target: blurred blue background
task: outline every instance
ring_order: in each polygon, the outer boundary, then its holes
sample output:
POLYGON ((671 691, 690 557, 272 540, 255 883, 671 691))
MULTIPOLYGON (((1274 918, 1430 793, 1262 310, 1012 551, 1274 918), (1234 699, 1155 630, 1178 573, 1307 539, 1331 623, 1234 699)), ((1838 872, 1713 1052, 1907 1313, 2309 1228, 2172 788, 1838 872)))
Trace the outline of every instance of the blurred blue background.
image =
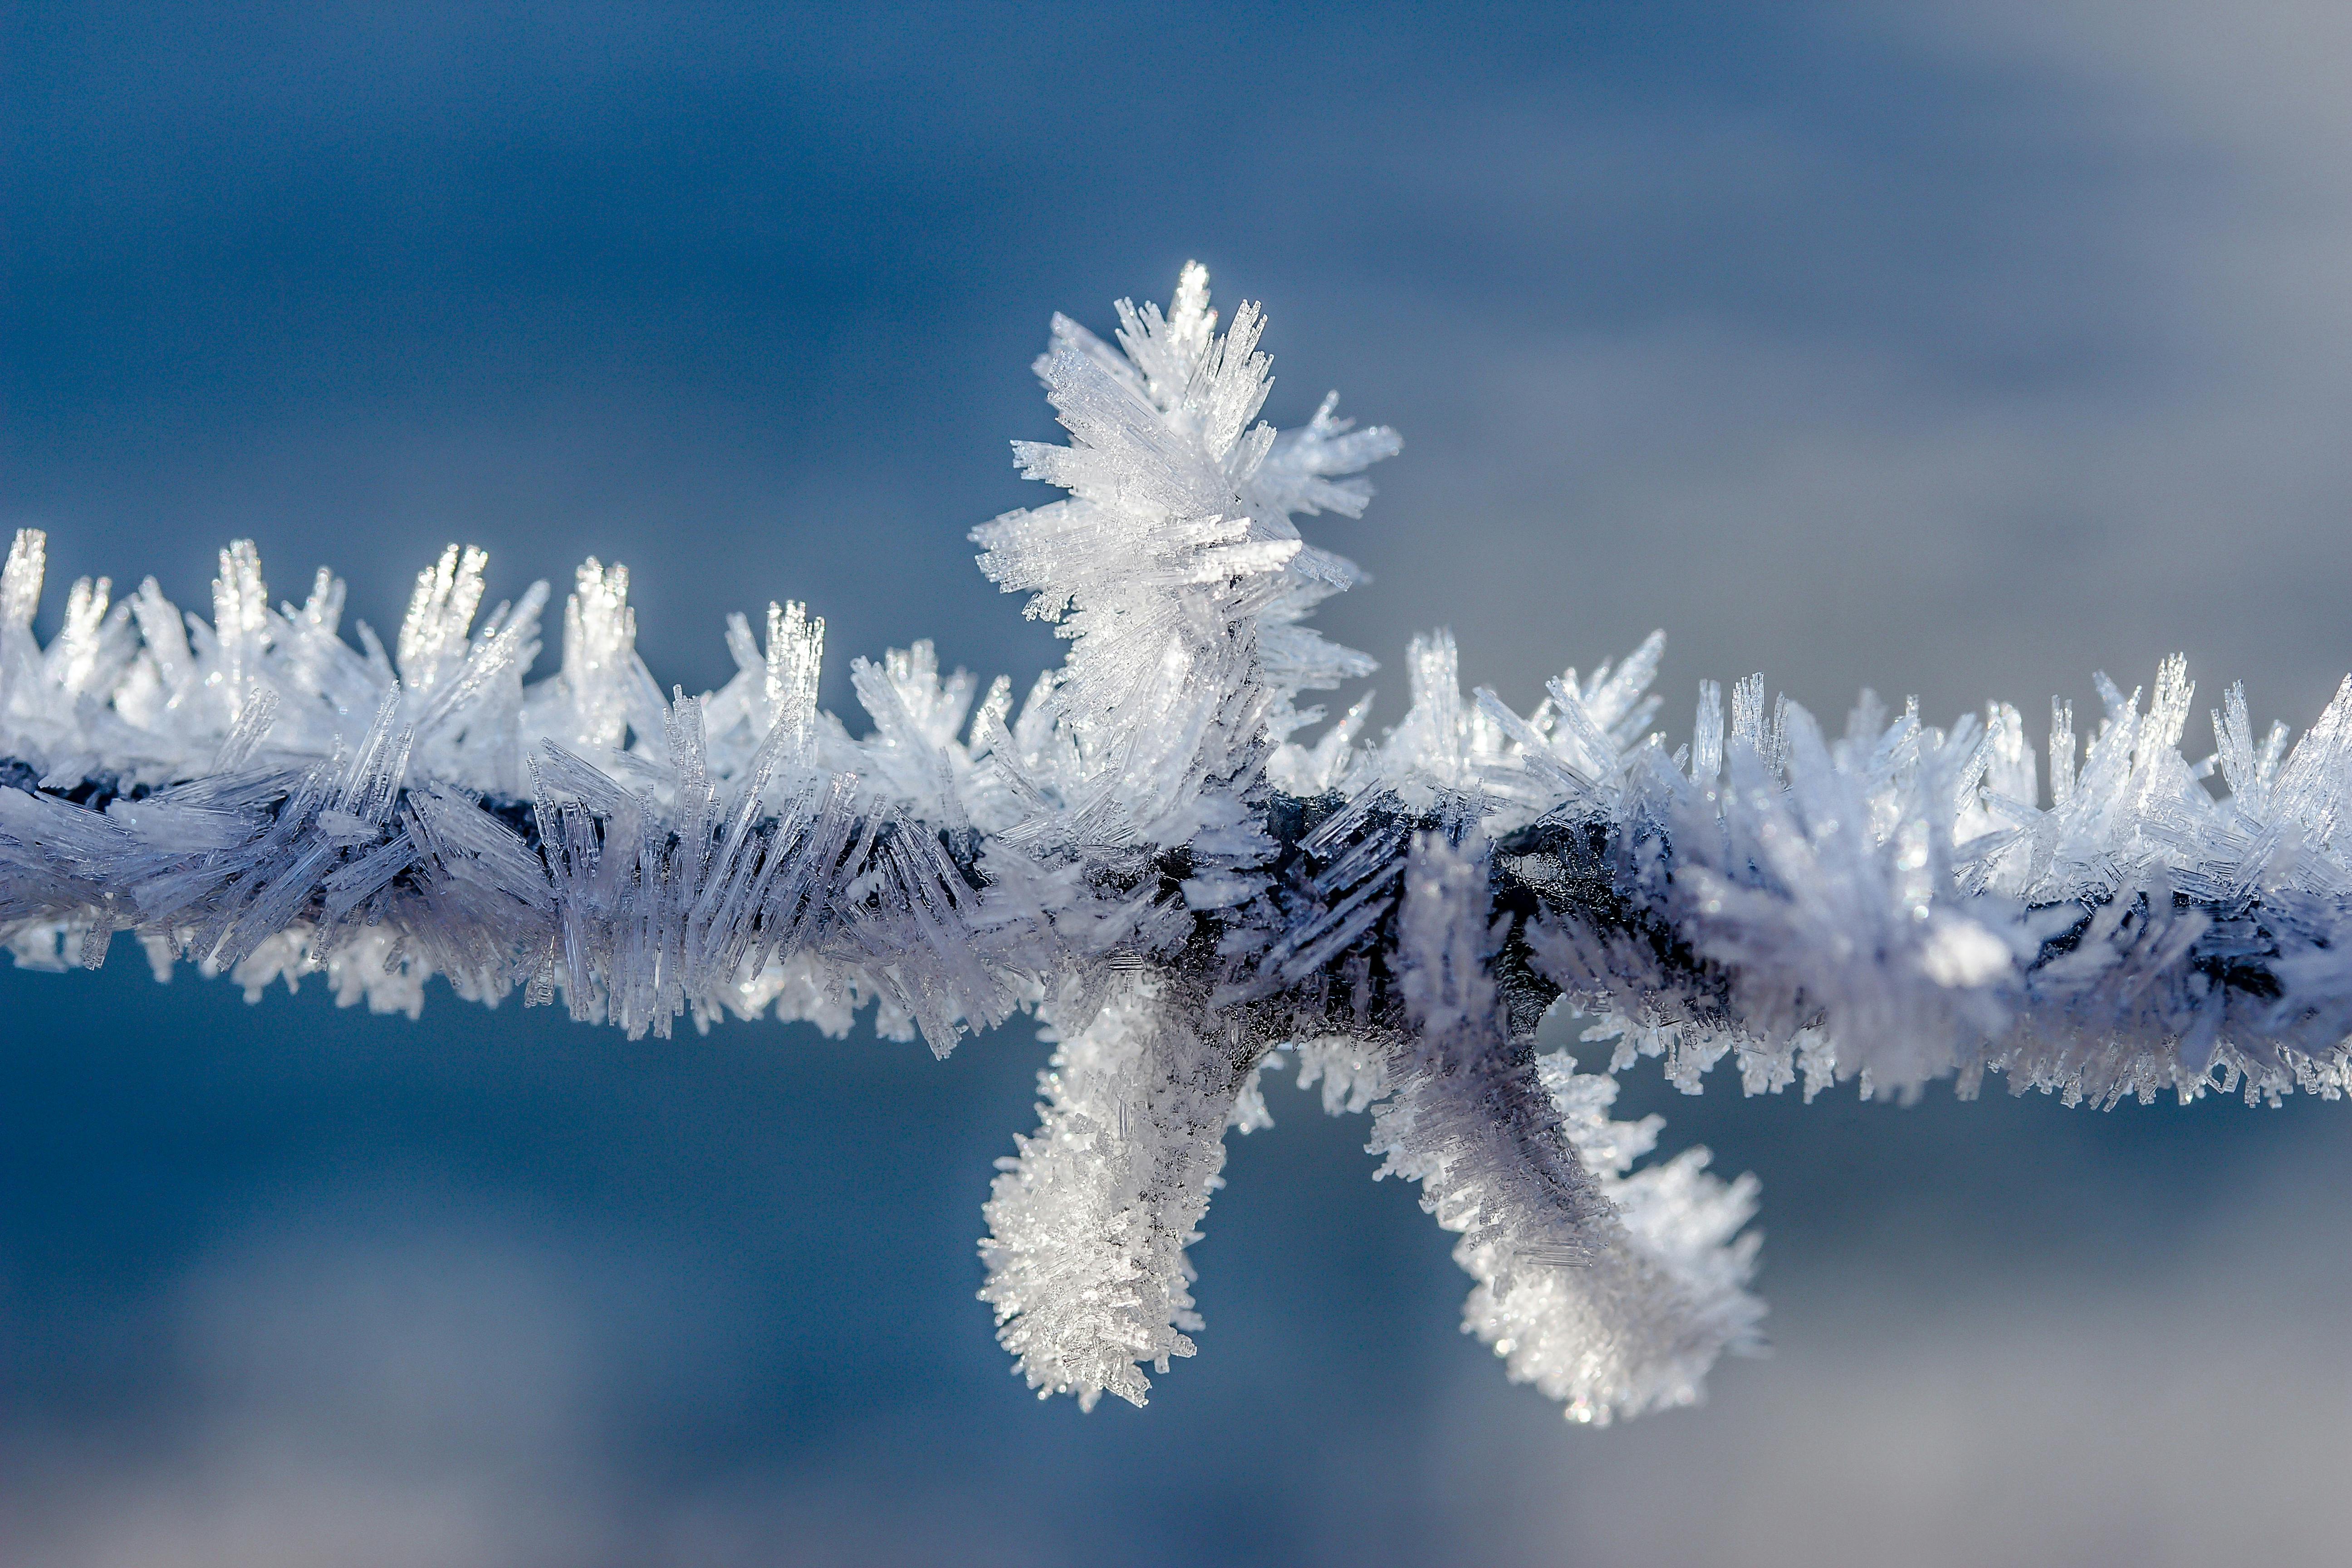
MULTIPOLYGON (((2206 700, 2243 677, 2258 719, 2309 723, 2344 670, 2352 375, 2352 13, 2320 4, 1973 0, 1969 5, 813 8, 7 5, 0 47, 0 522, 52 531, 49 627, 73 575, 145 576, 200 609, 219 543, 253 536, 281 595, 331 563, 379 627, 445 540, 488 547, 495 598, 593 553, 627 562, 652 668, 693 689, 723 678, 722 613, 797 595, 829 620, 828 703, 847 708, 846 658, 931 635, 946 661, 1025 679, 1058 649, 971 568, 970 525, 1041 496, 1013 474, 1004 441, 1054 434, 1027 368, 1055 308, 1107 330, 1112 297, 1163 298, 1186 258, 1271 311, 1277 421, 1301 419, 1327 386, 1407 437, 1369 517, 1316 531, 1374 574, 1322 620, 1392 667, 1413 629, 1451 625, 1470 679, 1520 696, 1666 626, 1672 729, 1696 680, 1755 669, 1832 717, 1864 680, 1945 721, 1987 699, 2089 698, 2095 667, 2131 687, 2183 647, 2206 700)), ((1141 1412, 1032 1400, 992 1344, 973 1247, 992 1163, 1026 1125, 1044 1047, 1013 1026, 934 1064, 920 1047, 759 1025, 660 1044, 434 994, 421 1024, 336 1011, 317 984, 248 1007, 226 983, 154 985, 127 944, 99 976, 0 973, 0 1560, 43 1564, 2339 1563, 2352 1142, 2340 1104, 2068 1111, 2042 1097, 1913 1107, 1675 1095, 1644 1063, 1623 1101, 1764 1179, 1774 1358, 1724 1367, 1711 1405, 1599 1433, 1570 1428, 1455 1328, 1465 1283, 1411 1191, 1369 1182, 1363 1128, 1280 1090, 1275 1129, 1238 1140, 1196 1257, 1208 1329, 1141 1412)))

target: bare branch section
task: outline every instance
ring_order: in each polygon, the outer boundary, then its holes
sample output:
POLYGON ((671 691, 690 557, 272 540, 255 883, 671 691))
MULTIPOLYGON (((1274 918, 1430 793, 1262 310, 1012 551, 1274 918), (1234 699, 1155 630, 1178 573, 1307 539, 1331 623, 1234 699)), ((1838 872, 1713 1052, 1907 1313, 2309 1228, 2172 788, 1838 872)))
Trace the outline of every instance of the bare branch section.
POLYGON ((118 603, 106 581, 76 583, 47 645, 36 638, 46 541, 20 532, 0 579, 0 936, 21 965, 97 966, 118 931, 135 931, 160 977, 185 960, 248 989, 322 972, 341 1001, 415 1015, 431 975, 485 1004, 514 992, 638 1034, 773 1014, 842 1034, 869 1001, 880 1033, 948 1052, 962 1034, 1029 1012, 1055 1045, 1034 1131, 1001 1164, 981 1249, 1002 1340, 1038 1391, 1136 1401, 1199 1331, 1188 1260, 1233 1131, 1266 1125, 1260 1074, 1286 1062, 1338 1111, 1369 1111, 1381 1173, 1414 1181, 1475 1282, 1465 1317, 1509 1368, 1589 1422, 1694 1401, 1717 1355, 1755 1342, 1753 1180, 1718 1181, 1699 1149, 1645 1165, 1659 1123, 1612 1121, 1613 1075, 1650 1054, 1686 1089, 1727 1057, 1748 1093, 1833 1084, 1905 1096, 1946 1075, 1974 1094, 1988 1069, 2075 1100, 2344 1091, 2352 997, 2345 810, 2352 767, 2352 684, 2304 737, 2255 732, 2238 688, 2212 715, 2215 756, 2185 760, 2193 688, 2174 659, 2145 700, 2100 680, 2106 710, 2079 756, 2074 713, 2054 708, 2044 770, 2017 710, 2000 703, 1943 730, 1864 696, 1837 740, 1757 679, 1702 689, 1686 745, 1654 731, 1660 636, 1586 676, 1569 668, 1523 713, 1484 689, 1465 699, 1444 633, 1412 643, 1411 712, 1381 741, 1301 701, 1371 669, 1304 623, 1356 570, 1300 537, 1299 517, 1360 513, 1396 436, 1319 412, 1288 433, 1257 418, 1271 381, 1253 305, 1219 333, 1202 270, 1187 268, 1169 310, 1120 303, 1115 344, 1058 317, 1037 370, 1070 440, 1015 447, 1022 470, 1066 494, 976 530, 982 570, 1071 643, 1015 711, 1010 683, 941 674, 929 644, 851 667, 866 734, 816 707, 824 626, 796 604, 726 624, 738 674, 716 692, 664 696, 638 657, 626 571, 589 561, 562 605, 559 665, 535 682, 547 585, 481 613, 488 560, 454 545, 423 574, 391 653, 364 624, 342 638, 343 584, 321 571, 302 605, 272 604, 250 545, 223 552, 209 622, 170 605, 152 580, 118 603), (1583 1014, 1593 1073, 1536 1041, 1554 1005, 1583 1014))

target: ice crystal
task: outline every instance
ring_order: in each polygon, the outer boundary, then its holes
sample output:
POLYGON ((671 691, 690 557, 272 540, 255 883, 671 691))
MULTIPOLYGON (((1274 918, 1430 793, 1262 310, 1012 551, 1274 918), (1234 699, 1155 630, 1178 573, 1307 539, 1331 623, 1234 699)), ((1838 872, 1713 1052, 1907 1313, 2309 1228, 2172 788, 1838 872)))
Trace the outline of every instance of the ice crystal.
POLYGON ((1375 742, 1360 699, 1335 721, 1300 700, 1371 668, 1305 622, 1356 570, 1301 538, 1299 517, 1360 514, 1396 436, 1319 411, 1288 433, 1258 419, 1272 382, 1253 305, 1221 334, 1197 266, 1165 310, 1120 303, 1115 345, 1057 316, 1037 370, 1069 441, 1016 446, 1021 471, 1066 493, 977 529, 981 568, 1071 644, 1016 709, 1011 682, 942 672, 929 643, 850 665, 865 735, 816 707, 824 625, 795 603, 725 622, 737 674, 716 692, 665 696, 637 655, 627 570, 588 561, 563 603, 555 670, 536 682, 546 584, 483 614, 488 558, 455 544, 422 574, 394 646, 341 630, 344 584, 321 571, 300 605, 272 603, 250 543, 223 552, 208 621, 171 605, 152 579, 120 602, 105 579, 74 584, 47 645, 36 637, 47 542, 21 531, 0 574, 0 939, 22 965, 96 967, 128 931, 162 977, 184 961, 260 992, 321 973, 340 1002, 415 1015, 432 976, 486 1004, 512 992, 639 1035, 772 1014, 843 1034, 869 1002, 881 1033, 935 1049, 1026 1011, 1055 1045, 1035 1129, 1000 1166, 981 1250, 1002 1342, 1039 1393, 1144 1401, 1151 1371, 1194 1352, 1191 1262, 1230 1132, 1269 1125, 1259 1076, 1287 1060, 1333 1112, 1369 1113, 1379 1172, 1415 1182, 1474 1282, 1464 1326, 1579 1421, 1693 1402, 1717 1355, 1756 1343, 1754 1180, 1719 1181, 1696 1148, 1649 1163, 1660 1122, 1612 1120, 1617 1074, 1648 1055, 1690 1091, 1727 1057, 1748 1093, 1846 1083, 1906 1098, 1947 1075, 1972 1095, 1988 1071, 2080 1101, 2346 1089, 2352 939, 2352 680, 2307 734, 2256 731, 2240 688, 2210 712, 2214 758, 2186 760, 2195 688, 2176 658, 2144 697, 2098 679, 2105 711, 2080 745, 2071 706, 2053 703, 2044 769, 2018 710, 2000 702, 1942 730, 1864 695, 1837 739, 1755 677, 1701 687, 1689 742, 1669 750, 1650 691, 1663 636, 1585 676, 1567 669, 1524 714, 1487 689, 1465 695, 1444 632, 1411 644, 1409 713, 1375 742), (1537 1039, 1554 1009, 1580 1016, 1592 1072, 1537 1039))

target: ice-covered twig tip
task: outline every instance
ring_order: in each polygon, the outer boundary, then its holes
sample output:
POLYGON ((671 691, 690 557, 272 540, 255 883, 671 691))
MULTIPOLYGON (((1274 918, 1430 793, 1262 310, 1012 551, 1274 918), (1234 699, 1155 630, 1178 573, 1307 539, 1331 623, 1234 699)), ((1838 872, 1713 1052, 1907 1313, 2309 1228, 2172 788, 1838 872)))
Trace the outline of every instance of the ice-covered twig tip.
POLYGON ((666 699, 636 655, 626 572, 589 561, 563 606, 560 668, 534 683, 545 584, 478 619, 486 558, 454 546, 422 576, 394 647, 338 635, 344 586, 322 570, 303 604, 272 607, 249 544, 223 552, 210 624, 167 603, 152 579, 125 602, 83 579, 46 647, 35 637, 45 539, 18 533, 0 593, 0 930, 19 964, 96 966, 127 929, 162 975, 182 958, 248 987, 322 970, 341 1000, 415 1015, 429 975, 483 1003, 513 991, 637 1034, 770 1011, 841 1033, 870 999, 881 1034, 949 1051, 961 1032, 1033 1012, 1055 1044, 1037 1126, 995 1178, 982 1250, 1003 1342, 1038 1390, 1136 1401, 1197 1331, 1188 1259, 1233 1131, 1265 1124, 1258 1076, 1280 1059, 1337 1110, 1369 1111, 1381 1171, 1416 1182, 1474 1280, 1465 1324, 1579 1421, 1693 1402, 1717 1354, 1755 1341, 1753 1182, 1711 1176, 1703 1150, 1644 1165, 1658 1123, 1612 1121, 1612 1075, 1649 1054, 1686 1088, 1728 1056, 1746 1089, 1909 1094, 1944 1074, 1973 1094, 1988 1068, 2075 1100, 2345 1089, 2352 953, 2352 682, 2302 739, 2253 730, 2239 689, 2212 715, 2216 755, 2185 761, 2192 686, 2171 660, 2145 702, 2101 679, 2105 711, 2079 749, 2074 713, 2053 707, 2044 784, 2019 711, 2001 703, 1941 730, 1864 697, 1836 740, 1756 679, 1702 689, 1687 744, 1653 731, 1660 637, 1517 711, 1486 689, 1465 700, 1444 632, 1412 644, 1410 713, 1381 741, 1363 740, 1363 700, 1332 722, 1299 700, 1371 670, 1303 623, 1355 568, 1300 538, 1297 517, 1360 511, 1396 436, 1319 412, 1287 433, 1256 420, 1270 383, 1253 305, 1221 336, 1197 266, 1167 311, 1119 303, 1116 347, 1058 316, 1037 369, 1070 442, 1016 447, 1021 471, 1068 495, 980 527, 981 568, 1071 644, 1015 709, 1009 683, 940 674, 929 644, 850 667, 872 730, 861 739, 815 704, 824 625, 793 604, 726 626, 739 673, 717 692, 666 699), (1558 1002, 1586 1015, 1594 1073, 1536 1047, 1538 1020, 1558 1002))

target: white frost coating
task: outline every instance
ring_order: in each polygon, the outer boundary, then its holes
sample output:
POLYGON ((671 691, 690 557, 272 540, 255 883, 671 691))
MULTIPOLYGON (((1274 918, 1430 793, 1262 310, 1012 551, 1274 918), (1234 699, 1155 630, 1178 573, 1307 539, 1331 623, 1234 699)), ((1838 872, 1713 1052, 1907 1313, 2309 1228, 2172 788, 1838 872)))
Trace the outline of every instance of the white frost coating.
POLYGON ((392 647, 342 620, 344 584, 320 571, 301 604, 272 603, 250 543, 223 551, 208 621, 173 606, 152 579, 119 601, 104 578, 72 584, 48 641, 37 637, 47 542, 23 531, 0 571, 0 945, 31 967, 96 966, 127 930, 162 978, 184 959, 259 993, 322 972, 339 1002, 415 1015, 435 974, 467 999, 552 1004, 638 1035, 772 1013, 842 1034, 868 1003, 880 1033, 939 1050, 1025 1009, 1058 1045, 1041 1118, 996 1182, 982 1250, 1003 1342, 1039 1389, 1136 1399, 1197 1331, 1187 1261, 1231 1131, 1268 1125, 1258 1077, 1286 1048, 1332 1111, 1370 1110, 1384 1171, 1417 1181, 1475 1281, 1465 1320, 1524 1378, 1590 1421, 1693 1400, 1715 1355, 1753 1339, 1751 1181, 1717 1182, 1696 1150, 1637 1169, 1657 1128, 1609 1120, 1614 1080, 1535 1053, 1536 1022, 1564 996, 1618 1072, 1652 1055, 1690 1092, 1727 1056, 1749 1093, 1845 1082, 1906 1097, 1943 1075, 1972 1095, 1989 1071, 2078 1100, 2345 1091, 2352 1004, 2352 681, 2305 736, 2256 729, 2240 689, 2210 711, 2215 754, 2194 765, 2182 749, 2198 710, 2185 665, 2168 660, 2146 700, 2106 682, 2095 726, 2055 703, 2044 755, 2007 703, 1940 730, 1865 695, 1837 740, 1755 678, 1702 687, 1686 747, 1654 731, 1661 636, 1586 676, 1569 668, 1528 708, 1463 686, 1446 633, 1412 642, 1405 720, 1368 741, 1369 696, 1321 731, 1298 700, 1371 668, 1304 624, 1356 571, 1300 538, 1297 518, 1364 509, 1363 469, 1399 444, 1320 410, 1286 434, 1258 420, 1271 381, 1253 305, 1222 336, 1196 266, 1167 310, 1120 304, 1115 344, 1058 317, 1038 371, 1070 442, 1016 447, 1020 468, 1068 494, 979 528, 982 570, 1070 641, 1066 661, 1026 689, 947 671, 928 642, 849 666, 866 734, 816 707, 824 625, 794 602, 725 621, 735 676, 713 693, 664 692, 638 658, 626 570, 589 561, 563 601, 552 672, 538 680, 545 584, 490 608, 487 556, 454 544, 423 573, 392 647))
POLYGON ((1170 313, 1119 302, 1118 353, 1076 322, 1057 315, 1037 372, 1071 440, 1068 446, 1015 443, 1022 473, 1068 489, 1067 500, 1007 514, 974 531, 982 570, 1004 590, 1032 594, 1027 614, 1049 621, 1074 644, 1057 682, 1036 689, 1016 731, 1019 769, 1087 817, 1094 832, 1180 844, 1223 816, 1202 795, 1213 786, 1246 787, 1263 748, 1320 715, 1295 712, 1293 698, 1370 672, 1368 658, 1328 643, 1300 623, 1315 605, 1357 580, 1353 563, 1304 544, 1291 517, 1328 510, 1360 516, 1371 492, 1351 475, 1400 448, 1392 431, 1352 431, 1329 395, 1307 427, 1282 435, 1255 417, 1271 388, 1270 362, 1255 349, 1264 316, 1244 302, 1225 336, 1215 334, 1204 268, 1186 268, 1170 313))
POLYGON ((1616 1302, 1649 1297, 1655 1310, 1610 1325, 1601 1280, 1571 1268, 1518 1272, 1507 1289, 1482 1282, 1465 1310, 1465 1325, 1507 1358, 1511 1375, 1565 1403, 1570 1419, 1605 1425, 1614 1415, 1692 1404, 1703 1397, 1703 1377, 1720 1351, 1753 1352, 1765 1307, 1744 1289, 1753 1277, 1761 1236, 1741 1229, 1754 1215, 1760 1184, 1748 1173, 1728 1184, 1708 1173, 1709 1152, 1696 1145, 1638 1171, 1632 1164, 1653 1151, 1664 1119, 1654 1115, 1633 1123, 1608 1118, 1619 1087, 1608 1075, 1576 1073, 1576 1058, 1559 1051, 1538 1059, 1539 1077, 1561 1119, 1561 1130, 1616 1215, 1623 1234, 1614 1266, 1622 1279, 1616 1302))
POLYGON ((1223 1137, 1251 1073, 1191 1032, 1181 1010, 1163 1005, 1160 982, 1139 976, 1125 983, 1083 1032, 1060 1046, 1039 1082, 1045 1098, 1038 1131, 1016 1140, 1019 1154, 1003 1161, 985 1213, 992 1233, 981 1250, 991 1273, 981 1296, 995 1308, 1001 1341, 1039 1394, 1071 1394, 1089 1411, 1106 1390, 1139 1406, 1150 1384, 1140 1365, 1166 1373, 1171 1359, 1195 1353, 1187 1331, 1202 1327, 1188 1288, 1195 1276, 1183 1250, 1194 1240, 1224 1159, 1223 1137))
POLYGON ((131 607, 106 612, 104 583, 76 585, 63 632, 44 653, 30 635, 46 542, 26 530, 12 552, 0 602, 0 747, 18 784, 0 799, 0 921, 20 963, 99 963, 113 930, 135 926, 160 965, 179 955, 236 976, 249 991, 324 969, 340 1000, 414 1014, 432 973, 485 1002, 524 984, 537 1001, 562 993, 574 1015, 667 1036, 680 1014, 704 1027, 725 1012, 809 1018, 839 1033, 856 1003, 878 1000, 885 1030, 948 1048, 964 1025, 1001 1020, 1035 977, 969 927, 977 890, 913 815, 940 819, 960 688, 940 683, 926 647, 891 658, 877 735, 862 746, 814 704, 823 622, 772 605, 764 655, 738 617, 740 674, 719 692, 664 702, 636 652, 625 570, 587 563, 566 605, 562 659, 554 677, 528 687, 545 584, 473 626, 487 557, 453 547, 420 578, 392 661, 364 625, 357 652, 337 636, 344 586, 321 572, 305 605, 271 611, 251 547, 224 551, 215 608, 234 637, 179 614, 150 582, 131 607), (916 746, 929 763, 890 767, 900 746, 916 746), (909 704, 924 717, 919 735, 901 733, 909 704))
POLYGON ((1570 1419, 1592 1423, 1698 1401, 1703 1376, 1724 1349, 1753 1349, 1763 1306, 1743 1289, 1755 1267, 1756 1239, 1737 1235, 1754 1211, 1754 1178, 1728 1185, 1705 1173, 1704 1149, 1629 1175, 1633 1162, 1653 1148, 1662 1120, 1615 1123, 1604 1115, 1617 1090, 1613 1079, 1577 1073, 1564 1055, 1537 1061, 1528 1043, 1508 1040, 1483 951, 1488 880, 1482 843, 1467 853, 1426 832, 1410 849, 1400 948, 1407 968, 1407 1005, 1421 1030, 1391 1065, 1397 1092, 1372 1111, 1381 1170, 1421 1184, 1423 1207, 1461 1237, 1454 1258, 1478 1282, 1465 1307, 1465 1323, 1507 1362, 1510 1375, 1564 1403, 1570 1419))

